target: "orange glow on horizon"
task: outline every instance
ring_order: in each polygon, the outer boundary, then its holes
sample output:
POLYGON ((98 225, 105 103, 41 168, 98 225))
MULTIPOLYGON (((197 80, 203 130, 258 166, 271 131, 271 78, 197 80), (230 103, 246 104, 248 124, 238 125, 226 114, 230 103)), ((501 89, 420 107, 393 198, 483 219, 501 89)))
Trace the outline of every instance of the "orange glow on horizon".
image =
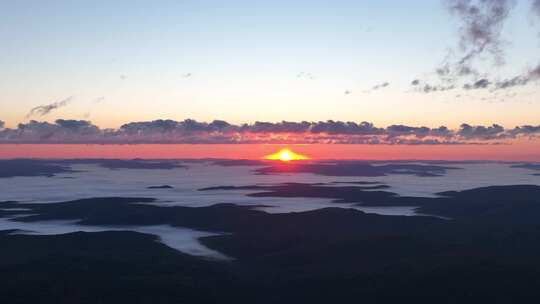
MULTIPOLYGON (((195 145, 185 144, 158 144, 118 145, 80 144, 0 144, 0 159, 27 158, 74 159, 94 158, 113 159, 200 159, 205 158, 228 159, 261 159, 265 155, 271 154, 282 148, 291 149, 291 145, 228 144, 195 145)), ((516 139, 505 145, 414 145, 410 146, 398 145, 355 145, 327 144, 293 145, 294 151, 318 160, 331 159, 391 160, 479 160, 540 162, 540 140, 516 139)))
POLYGON ((264 159, 271 160, 279 160, 285 162, 301 160, 306 160, 310 158, 306 156, 296 153, 286 148, 284 148, 277 152, 276 153, 265 156, 264 159))

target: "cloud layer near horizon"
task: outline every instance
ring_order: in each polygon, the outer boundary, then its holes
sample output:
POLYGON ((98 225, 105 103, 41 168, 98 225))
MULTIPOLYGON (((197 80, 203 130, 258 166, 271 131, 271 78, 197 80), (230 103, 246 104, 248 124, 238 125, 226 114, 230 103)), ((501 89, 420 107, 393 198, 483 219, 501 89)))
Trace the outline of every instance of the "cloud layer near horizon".
POLYGON ((317 122, 257 122, 250 124, 234 125, 222 120, 215 120, 209 123, 187 119, 183 121, 161 120, 127 123, 116 129, 102 129, 88 121, 59 119, 52 123, 32 120, 27 123, 21 123, 15 129, 5 128, 0 123, 0 143, 70 143, 131 144, 154 143, 226 144, 249 144, 276 143, 298 144, 303 143, 336 144, 393 144, 416 145, 459 144, 482 144, 499 143, 505 140, 521 137, 540 137, 540 125, 536 126, 526 125, 508 129, 496 124, 489 126, 477 126, 462 124, 458 130, 452 130, 444 126, 434 128, 399 125, 392 125, 385 128, 377 127, 368 122, 321 121, 317 122))

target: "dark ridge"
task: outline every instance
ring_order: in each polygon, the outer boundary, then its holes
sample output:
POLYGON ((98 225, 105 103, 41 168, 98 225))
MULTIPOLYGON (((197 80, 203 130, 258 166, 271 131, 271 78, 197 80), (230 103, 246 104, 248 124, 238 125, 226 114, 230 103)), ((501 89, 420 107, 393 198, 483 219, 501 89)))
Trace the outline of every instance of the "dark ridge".
POLYGON ((0 234, 0 282, 3 291, 0 295, 1 302, 72 303, 146 303, 309 303, 358 303, 359 299, 371 303, 395 303, 397 299, 418 303, 498 303, 525 302, 540 295, 540 230, 538 226, 540 215, 540 186, 517 186, 489 187, 457 192, 453 191, 441 193, 444 197, 429 199, 423 207, 439 209, 443 204, 445 213, 455 214, 455 221, 426 217, 379 216, 342 208, 330 208, 298 213, 270 214, 247 207, 225 204, 203 207, 162 207, 135 203, 153 199, 131 198, 97 198, 50 204, 24 204, 34 215, 18 220, 37 221, 49 219, 79 219, 82 224, 103 225, 146 225, 165 224, 202 230, 228 232, 224 235, 202 238, 203 244, 238 259, 232 262, 210 262, 179 253, 157 242, 155 237, 132 232, 77 233, 54 236, 37 236, 0 234))
POLYGON ((160 186, 150 186, 146 188, 148 189, 171 189, 175 188, 169 185, 162 185, 160 186))
POLYGON ((102 167, 115 170, 118 169, 146 169, 167 170, 179 168, 187 168, 186 166, 182 165, 180 161, 174 160, 152 160, 134 159, 130 160, 112 159, 77 159, 75 160, 63 160, 62 162, 70 165, 75 164, 96 164, 102 167))
POLYGON ((23 215, 29 213, 27 211, 19 210, 0 210, 0 218, 18 216, 23 215))
POLYGON ((222 264, 212 263, 180 253, 157 242, 155 237, 135 232, 109 232, 87 233, 82 232, 51 236, 9 235, 0 233, 0 245, 2 249, 0 253, 0 284, 2 288, 0 299, 2 303, 217 303, 224 299, 233 299, 227 290, 237 287, 228 280, 230 271, 222 264))
MULTIPOLYGON (((540 163, 527 163, 523 164, 513 165, 510 167, 515 168, 520 168, 537 171, 540 171, 540 163)), ((534 173, 533 176, 540 176, 540 173, 534 173)))
POLYGON ((12 216, 16 214, 24 214, 25 212, 20 210, 14 209, 16 210, 9 210, 11 209, 24 207, 14 201, 6 201, 4 202, 0 202, 0 218, 4 217, 8 217, 12 216))
POLYGON ((10 235, 14 233, 21 231, 16 229, 15 229, 12 229, 8 230, 0 230, 0 237, 4 236, 5 235, 10 235))
MULTIPOLYGON (((95 225, 148 225, 169 224, 174 226, 185 227, 210 231, 234 232, 279 230, 290 229, 296 224, 300 225, 305 222, 304 228, 298 227, 294 230, 305 229, 306 225, 321 226, 315 230, 332 234, 332 225, 353 227, 360 225, 362 231, 373 231, 372 228, 364 227, 360 219, 380 219, 380 216, 370 215, 351 209, 331 208, 299 213, 285 214, 269 214, 262 211, 254 210, 257 206, 239 206, 231 204, 219 204, 207 207, 162 207, 154 205, 136 204, 142 202, 154 202, 154 199, 146 198, 96 198, 57 203, 41 204, 15 204, 29 209, 27 217, 20 217, 14 220, 25 222, 34 222, 46 220, 80 220, 80 224, 95 225), (325 223, 324 227, 319 225, 325 223), (305 219, 310 219, 306 223, 305 219)), ((408 217, 399 220, 392 217, 385 220, 396 225, 401 221, 410 221, 408 217)), ((430 222, 435 221, 434 219, 422 219, 421 221, 430 222)))
POLYGON ((540 163, 523 163, 525 164, 520 164, 512 165, 511 168, 520 168, 527 169, 531 170, 540 171, 540 163))
POLYGON ((339 203, 361 203, 362 205, 383 206, 387 201, 390 206, 398 206, 402 205, 396 200, 391 199, 397 196, 393 193, 384 191, 365 191, 367 190, 371 190, 364 187, 352 186, 342 186, 338 187, 334 186, 319 186, 308 184, 290 184, 286 184, 271 186, 267 186, 260 189, 264 192, 259 192, 247 194, 247 196, 256 197, 285 197, 326 198, 333 199, 339 203))
POLYGON ((239 160, 231 159, 228 159, 224 160, 216 160, 212 162, 212 165, 225 166, 225 167, 238 166, 263 166, 268 165, 269 161, 257 160, 241 159, 239 160))
MULTIPOLYGON (((50 160, 32 159, 13 159, 11 160, 0 160, 0 178, 16 177, 27 176, 27 177, 40 176, 51 177, 61 173, 72 173, 77 171, 72 170, 71 166, 75 164, 96 164, 102 167, 110 169, 159 169, 166 170, 178 168, 188 168, 177 161, 165 161, 143 160, 139 159, 129 160, 101 159, 50 160)), ((73 177, 64 177, 68 179, 73 177)))
POLYGON ((75 172, 68 166, 65 166, 56 162, 51 161, 28 159, 15 159, 11 160, 0 160, 0 178, 21 177, 31 177, 40 176, 51 177, 56 174, 65 173, 71 173, 75 172))
MULTIPOLYGON (((361 188, 363 190, 374 190, 387 189, 391 188, 390 186, 386 185, 375 185, 371 186, 362 186, 358 187, 361 188)), ((346 184, 351 184, 349 183, 343 183, 346 184)), ((354 182, 353 184, 355 184, 354 182)))
POLYGON ((449 170, 461 169, 456 167, 430 165, 412 164, 395 164, 373 165, 369 163, 348 161, 349 162, 319 163, 295 163, 279 164, 281 163, 254 170, 258 174, 302 173, 309 173, 327 176, 354 176, 373 177, 384 176, 390 174, 398 174, 413 175, 421 177, 432 177, 443 176, 449 170))
MULTIPOLYGON (((438 193, 439 197, 432 198, 424 197, 403 197, 387 191, 368 191, 364 187, 350 186, 331 186, 289 183, 278 185, 235 187, 221 187, 220 190, 236 190, 241 189, 262 191, 246 194, 252 197, 281 197, 326 198, 333 199, 337 203, 357 203, 363 206, 418 206, 417 213, 453 218, 460 218, 474 216, 487 215, 495 212, 497 208, 512 209, 513 204, 521 204, 528 203, 531 207, 540 206, 540 187, 535 185, 495 186, 462 191, 450 191, 438 193)), ((522 205, 515 211, 521 213, 522 205)), ((510 216, 514 210, 508 210, 510 216)), ((505 216, 498 212, 499 216, 505 216)))
MULTIPOLYGON (((397 298, 418 303, 512 303, 517 300, 522 304, 540 296, 538 279, 539 271, 538 247, 529 242, 526 248, 534 252, 516 250, 510 257, 492 250, 489 244, 467 243, 454 244, 408 236, 380 236, 338 239, 333 242, 314 242, 289 250, 283 250, 249 260, 223 264, 201 260, 177 252, 159 243, 151 236, 133 232, 101 232, 97 233, 76 233, 54 236, 0 235, 0 264, 2 292, 0 298, 1 302, 38 303, 251 303, 277 303, 358 303, 358 299, 371 303, 395 303, 397 298), (310 256, 302 256, 306 252, 311 252, 310 256)), ((511 242, 505 241, 503 245, 517 249, 511 242)))
POLYGON ((462 191, 450 191, 437 193, 443 197, 439 198, 435 198, 420 206, 418 210, 421 213, 432 214, 455 218, 475 218, 482 217, 493 221, 497 220, 506 221, 521 221, 529 223, 538 222, 538 218, 535 218, 537 210, 540 210, 540 187, 535 185, 516 185, 514 186, 494 186, 462 191))
POLYGON ((199 189, 199 191, 226 190, 234 191, 235 190, 247 190, 262 191, 247 194, 247 196, 256 197, 280 197, 329 198, 341 203, 345 202, 349 203, 353 202, 362 203, 362 205, 371 205, 375 206, 384 205, 384 202, 390 202, 396 206, 402 205, 398 201, 389 199, 396 196, 394 193, 383 191, 365 191, 368 190, 373 190, 390 188, 386 185, 364 186, 335 186, 317 183, 313 184, 297 183, 282 183, 284 184, 270 185, 227 186, 211 187, 199 189))
MULTIPOLYGON (((396 217, 373 215, 350 209, 330 208, 298 213, 270 214, 247 207, 225 204, 197 208, 189 207, 162 207, 136 203, 154 201, 149 198, 99 198, 49 204, 23 204, 34 214, 17 220, 32 221, 63 219, 80 220, 80 224, 103 225, 150 225, 165 224, 202 230, 228 232, 224 235, 202 238, 204 245, 237 258, 234 262, 211 262, 181 254, 157 242, 155 237, 132 232, 78 233, 54 236, 11 235, 7 232, 0 232, 0 282, 3 291, 0 296, 2 302, 76 303, 158 302, 165 303, 253 303, 254 299, 259 303, 357 303, 359 298, 369 303, 395 303, 397 298, 416 303, 484 303, 525 302, 540 295, 540 232, 538 226, 540 215, 540 186, 521 185, 493 187, 439 193, 443 197, 424 199, 421 209, 453 215, 455 219, 451 221, 427 217, 396 217)), ((406 201, 419 199, 399 197, 391 194, 385 200, 406 201)), ((290 184, 280 187, 320 187, 311 185, 290 184)), ((3 202, 7 206, 24 206, 13 202, 3 202)), ((326 187, 350 191, 349 187, 326 187)))
POLYGON ((348 184, 365 185, 374 185, 381 184, 381 182, 373 181, 374 182, 370 181, 335 181, 331 183, 334 184, 348 184))
POLYGON ((408 164, 411 163, 417 163, 435 165, 456 165, 479 164, 503 163, 507 163, 503 161, 485 160, 434 160, 411 159, 407 160, 382 160, 370 161, 371 163, 376 164, 384 164, 391 163, 389 164, 402 163, 408 164))
POLYGON ((259 185, 237 186, 224 186, 210 187, 198 189, 198 191, 229 190, 260 190, 264 192, 251 193, 246 195, 254 197, 302 197, 329 198, 338 199, 344 202, 358 202, 364 200, 368 197, 377 197, 382 199, 395 194, 388 192, 368 192, 364 190, 372 190, 387 189, 391 187, 386 185, 364 186, 343 186, 337 187, 322 183, 315 183, 311 184, 301 183, 283 183, 275 185, 259 185))
MULTIPOLYGON (((82 224, 97 225, 144 225, 165 224, 212 231, 236 232, 244 230, 265 230, 274 225, 272 219, 285 218, 292 215, 276 215, 254 210, 252 206, 241 206, 222 204, 199 208, 187 207, 163 207, 152 205, 135 204, 141 202, 155 202, 150 198, 94 198, 61 203, 43 204, 27 204, 7 203, 6 207, 22 207, 30 209, 22 214, 32 214, 16 220, 21 221, 57 220, 61 219, 80 220, 82 224)), ((339 197, 344 201, 363 201, 363 205, 414 206, 419 206, 418 211, 423 214, 432 214, 462 220, 473 219, 492 222, 496 220, 509 222, 520 221, 524 224, 538 222, 536 215, 540 213, 540 187, 531 185, 487 187, 457 192, 453 191, 440 193, 444 197, 428 198, 400 197, 388 192, 359 190, 354 187, 316 187, 308 185, 298 184, 296 185, 275 186, 274 193, 256 193, 249 196, 265 196, 278 195, 292 197, 298 196, 298 192, 303 192, 305 197, 325 197, 334 198, 339 197)), ((362 212, 338 208, 318 211, 295 213, 299 218, 320 212, 324 214, 332 213, 364 215, 362 212)), ((319 219, 313 223, 325 223, 321 229, 328 229, 329 219, 319 219)), ((300 219, 295 223, 302 223, 300 219)))
POLYGON ((265 187, 264 186, 254 185, 251 185, 247 186, 218 186, 202 188, 198 189, 198 191, 205 191, 224 190, 258 190, 265 189, 265 187))

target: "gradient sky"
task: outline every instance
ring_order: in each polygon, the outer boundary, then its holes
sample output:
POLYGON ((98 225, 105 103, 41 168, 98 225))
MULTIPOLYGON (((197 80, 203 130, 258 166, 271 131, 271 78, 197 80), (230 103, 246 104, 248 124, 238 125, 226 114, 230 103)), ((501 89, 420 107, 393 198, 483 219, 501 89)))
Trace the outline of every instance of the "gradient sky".
POLYGON ((259 145, 252 144, 216 145, 202 145, 162 144, 158 145, 144 144, 135 146, 131 145, 87 145, 73 144, 51 145, 45 144, 33 145, 29 144, 15 145, 1 145, 0 154, 0 159, 25 158, 80 158, 165 159, 200 158, 261 159, 268 155, 287 148, 316 160, 323 159, 351 159, 374 160, 410 160, 414 159, 433 160, 483 160, 506 161, 523 161, 540 162, 540 154, 536 143, 528 141, 519 141, 509 145, 434 145, 428 146, 418 145, 405 147, 398 145, 259 145))
MULTIPOLYGON (((516 88, 513 96, 501 101, 490 98, 490 93, 479 91, 464 93, 459 91, 425 94, 410 91, 412 79, 432 77, 434 70, 446 56, 448 49, 458 46, 459 20, 449 14, 441 1, 358 1, 333 0, 329 1, 241 1, 237 0, 217 1, 33 1, 16 1, 0 1, 0 118, 9 128, 28 120, 26 116, 31 108, 73 97, 71 104, 49 114, 35 119, 53 121, 58 118, 86 119, 101 127, 117 127, 126 122, 169 118, 178 120, 188 118, 206 121, 221 119, 234 123, 261 121, 341 120, 370 121, 378 125, 400 124, 457 127, 460 123, 483 124, 499 123, 507 127, 526 124, 538 125, 540 115, 540 91, 537 84, 516 88), (388 88, 369 93, 363 92, 381 82, 390 82, 388 88), (296 77, 303 72, 314 77, 296 77)), ((538 63, 540 22, 531 14, 529 1, 519 1, 505 25, 503 33, 507 65, 492 68, 486 61, 485 68, 494 79, 511 77, 538 63)))

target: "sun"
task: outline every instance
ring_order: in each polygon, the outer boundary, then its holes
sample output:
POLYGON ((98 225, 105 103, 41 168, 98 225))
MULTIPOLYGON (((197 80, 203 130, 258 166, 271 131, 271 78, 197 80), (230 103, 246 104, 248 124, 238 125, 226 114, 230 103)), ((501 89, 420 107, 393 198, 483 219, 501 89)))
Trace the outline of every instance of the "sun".
POLYGON ((300 160, 306 160, 310 158, 304 155, 298 154, 288 149, 281 149, 281 150, 273 154, 268 155, 264 157, 265 159, 270 160, 279 160, 285 162, 300 160))

